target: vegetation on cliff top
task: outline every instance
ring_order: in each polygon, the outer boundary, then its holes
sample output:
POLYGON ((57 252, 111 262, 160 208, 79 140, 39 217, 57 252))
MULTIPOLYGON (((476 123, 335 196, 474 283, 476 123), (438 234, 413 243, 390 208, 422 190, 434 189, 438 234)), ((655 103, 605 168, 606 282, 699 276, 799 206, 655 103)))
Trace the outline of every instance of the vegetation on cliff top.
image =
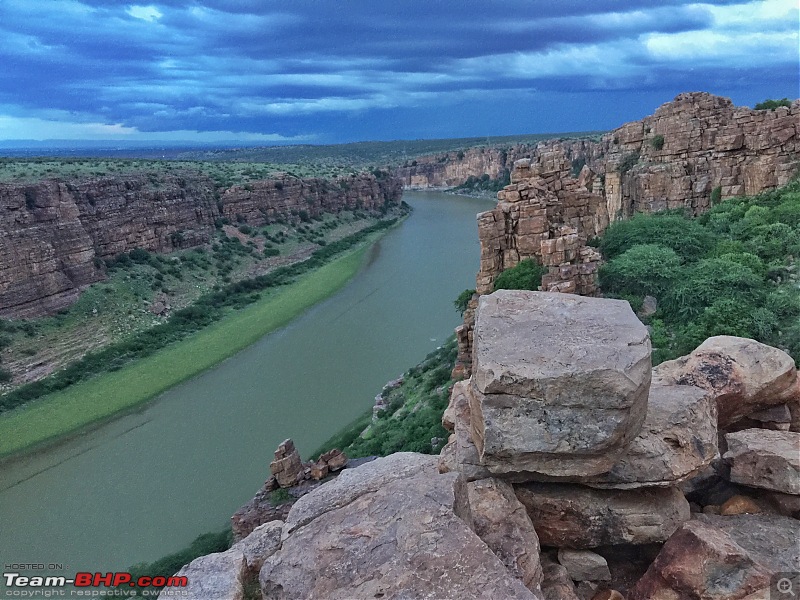
POLYGON ((650 326, 654 351, 654 363, 687 354, 708 337, 716 335, 732 335, 751 338, 785 350, 800 362, 800 294, 798 290, 798 260, 800 256, 800 180, 783 188, 753 197, 741 197, 725 200, 700 217, 691 218, 675 212, 635 215, 631 220, 614 222, 599 240, 599 248, 608 262, 600 269, 600 283, 604 294, 627 299, 638 311, 646 294, 655 297, 659 305, 655 314, 643 318, 650 326))
POLYGON ((772 99, 768 99, 762 102, 755 105, 755 110, 773 110, 779 107, 791 107, 791 102, 788 98, 784 98, 779 100, 772 99))

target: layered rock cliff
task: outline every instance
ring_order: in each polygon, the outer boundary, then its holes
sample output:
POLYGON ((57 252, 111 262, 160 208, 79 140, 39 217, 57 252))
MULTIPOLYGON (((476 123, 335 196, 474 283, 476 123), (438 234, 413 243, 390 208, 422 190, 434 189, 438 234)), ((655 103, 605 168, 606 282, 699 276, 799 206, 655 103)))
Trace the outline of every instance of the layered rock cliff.
POLYGON ((604 197, 611 220, 627 216, 637 211, 650 212, 667 208, 685 208, 694 214, 704 211, 716 200, 742 194, 754 194, 786 184, 797 170, 800 159, 800 101, 771 111, 734 106, 730 99, 700 92, 681 94, 644 119, 626 124, 606 134, 598 141, 586 139, 549 140, 532 147, 521 145, 508 148, 474 148, 463 152, 417 158, 416 165, 395 169, 397 174, 408 188, 449 187, 463 184, 469 176, 479 177, 484 174, 496 179, 504 171, 511 171, 516 160, 527 157, 543 172, 577 176, 584 164, 589 166, 584 178, 590 189, 604 197))
POLYGON ((221 217, 257 225, 275 221, 291 222, 300 220, 304 213, 310 216, 347 209, 361 209, 377 212, 386 206, 399 204, 402 191, 400 181, 365 174, 332 181, 319 179, 301 180, 287 175, 219 192, 209 177, 195 172, 187 172, 179 175, 149 174, 68 181, 46 180, 32 184, 12 183, 0 184, 0 315, 19 317, 37 316, 64 308, 74 301, 83 287, 106 277, 102 260, 139 247, 154 252, 166 252, 208 243, 215 230, 215 220, 221 217))

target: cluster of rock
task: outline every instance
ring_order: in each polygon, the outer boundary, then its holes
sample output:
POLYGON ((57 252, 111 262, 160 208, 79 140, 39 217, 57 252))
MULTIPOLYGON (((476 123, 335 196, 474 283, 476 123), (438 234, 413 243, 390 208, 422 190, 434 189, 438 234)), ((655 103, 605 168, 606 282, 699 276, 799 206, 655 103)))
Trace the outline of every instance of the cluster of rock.
POLYGON ((333 449, 321 455, 317 461, 303 463, 297 450, 292 440, 288 439, 280 444, 274 455, 275 459, 270 464, 271 477, 267 482, 267 486, 274 489, 278 487, 285 488, 294 486, 305 480, 312 479, 317 481, 334 472, 341 470, 347 463, 347 456, 337 449, 333 449))
MULTIPOLYGON (((800 414, 800 387, 794 362, 784 352, 742 338, 713 337, 688 356, 651 369, 648 333, 625 302, 542 292, 504 291, 481 297, 476 319, 473 376, 456 384, 442 422, 453 434, 439 457, 402 452, 350 469, 299 498, 282 519, 260 525, 227 552, 200 558, 181 571, 190 577, 189 598, 242 598, 244 588, 257 577, 263 598, 510 598, 556 600, 764 599, 780 575, 799 580, 800 433, 792 418, 800 414)), ((285 461, 292 452, 287 445, 276 460, 285 461)), ((164 597, 186 591, 165 590, 164 597)))
POLYGON ((239 509, 231 518, 234 539, 242 540, 260 525, 269 521, 284 519, 294 501, 313 490, 322 480, 335 475, 348 466, 355 467, 362 461, 349 461, 347 455, 335 448, 324 453, 315 461, 303 462, 292 440, 288 439, 280 444, 274 453, 274 460, 269 464, 270 476, 253 498, 239 509), (288 489, 288 495, 276 502, 272 493, 280 489, 288 489))
POLYGON ((21 183, 0 183, 0 316, 30 317, 56 311, 74 302, 83 287, 106 278, 102 261, 137 248, 155 252, 166 252, 208 243, 215 232, 215 220, 221 217, 257 225, 275 221, 297 221, 302 210, 310 216, 356 208, 373 211, 399 204, 402 191, 399 180, 367 174, 347 177, 333 182, 320 179, 303 180, 288 176, 252 183, 249 189, 237 186, 223 192, 219 202, 213 180, 199 173, 187 172, 180 175, 130 175, 66 181, 52 179, 29 184, 21 183))

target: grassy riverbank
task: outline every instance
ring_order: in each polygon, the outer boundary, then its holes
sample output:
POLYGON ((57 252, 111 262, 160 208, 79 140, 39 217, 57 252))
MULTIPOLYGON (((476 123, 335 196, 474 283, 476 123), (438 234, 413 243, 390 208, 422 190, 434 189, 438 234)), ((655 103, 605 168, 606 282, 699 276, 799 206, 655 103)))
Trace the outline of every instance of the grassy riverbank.
POLYGON ((227 358, 290 321, 313 305, 340 289, 360 268, 367 248, 381 233, 376 231, 354 249, 319 268, 297 278, 294 282, 269 291, 260 299, 246 307, 235 311, 186 338, 117 370, 102 374, 41 398, 30 404, 0 416, 0 456, 6 456, 75 432, 86 426, 109 418, 120 412, 142 404, 158 394, 227 358))

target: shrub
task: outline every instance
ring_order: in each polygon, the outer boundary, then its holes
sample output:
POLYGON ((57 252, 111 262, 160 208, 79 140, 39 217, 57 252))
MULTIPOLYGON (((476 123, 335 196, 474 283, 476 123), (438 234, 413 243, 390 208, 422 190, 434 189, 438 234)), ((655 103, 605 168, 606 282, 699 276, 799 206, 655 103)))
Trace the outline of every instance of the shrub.
POLYGON ((762 102, 755 105, 755 110, 774 110, 777 108, 782 106, 787 107, 791 107, 791 102, 788 98, 784 98, 779 100, 772 99, 768 99, 762 102))
POLYGON ((665 140, 663 135, 657 133, 650 141, 652 148, 659 151, 663 148, 665 140))
POLYGON ((612 259, 636 245, 655 244, 670 248, 686 261, 694 261, 705 255, 713 245, 714 238, 698 221, 672 214, 660 214, 650 215, 636 214, 629 220, 613 222, 600 239, 599 247, 605 258, 612 259))
POLYGON ((710 198, 710 202, 711 206, 718 205, 721 200, 721 186, 717 186, 712 189, 710 198))
POLYGON ((476 291, 475 289, 466 289, 460 293, 458 297, 454 300, 454 305, 456 309, 462 316, 466 310, 469 302, 476 291))
POLYGON ((496 279, 494 285, 494 290, 505 289, 530 290, 537 290, 541 285, 542 276, 546 273, 546 268, 540 265, 530 258, 521 261, 514 267, 504 270, 496 279))
POLYGON ((650 295, 660 298, 682 273, 682 260, 673 249, 656 244, 635 245, 600 268, 600 285, 607 292, 614 294, 639 296, 650 295))
POLYGON ((624 174, 632 169, 638 162, 640 158, 640 154, 638 152, 634 152, 627 155, 623 158, 620 164, 617 169, 620 174, 624 174))
POLYGON ((263 256, 268 257, 276 256, 280 255, 280 251, 278 248, 270 247, 265 247, 263 251, 263 256))

